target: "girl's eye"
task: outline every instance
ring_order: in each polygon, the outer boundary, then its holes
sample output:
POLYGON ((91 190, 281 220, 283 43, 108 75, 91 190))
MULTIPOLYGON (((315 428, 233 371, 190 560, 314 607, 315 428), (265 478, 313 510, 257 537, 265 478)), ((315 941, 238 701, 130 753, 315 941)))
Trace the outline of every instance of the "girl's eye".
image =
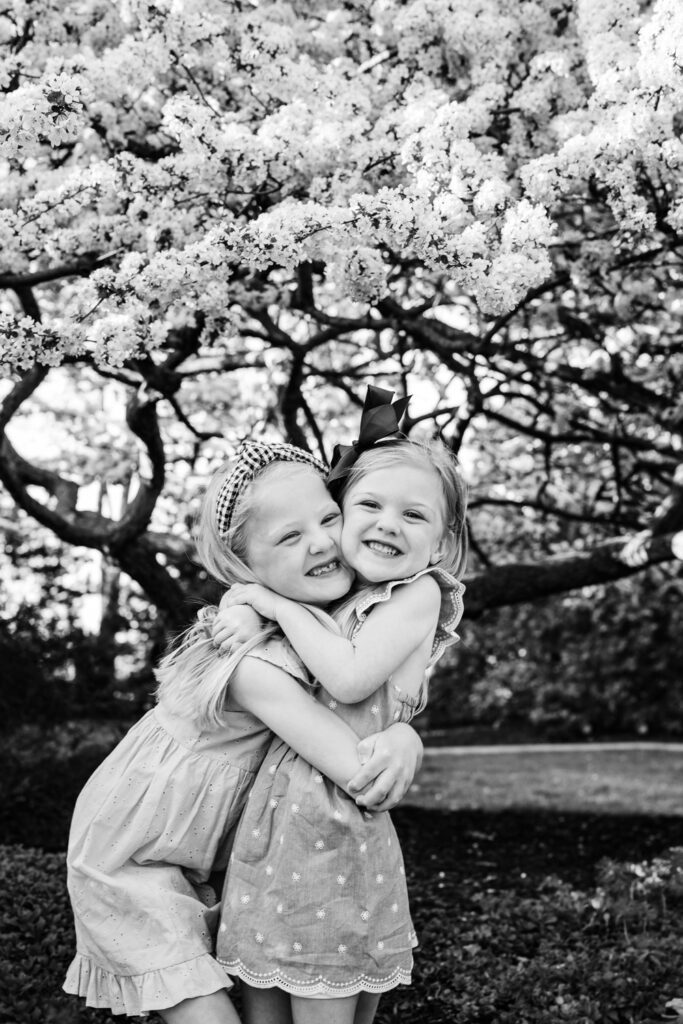
POLYGON ((297 539, 299 536, 298 532, 293 531, 282 537, 278 543, 281 544, 297 539))
POLYGON ((359 502, 360 506, 373 509, 379 508, 378 503, 369 499, 364 499, 359 502))
POLYGON ((423 520, 424 516, 421 513, 414 510, 408 510, 405 514, 409 517, 416 519, 423 520))
POLYGON ((330 513, 324 517, 322 521, 323 525, 330 525, 337 521, 340 517, 341 513, 339 512, 333 512, 335 513, 330 513))

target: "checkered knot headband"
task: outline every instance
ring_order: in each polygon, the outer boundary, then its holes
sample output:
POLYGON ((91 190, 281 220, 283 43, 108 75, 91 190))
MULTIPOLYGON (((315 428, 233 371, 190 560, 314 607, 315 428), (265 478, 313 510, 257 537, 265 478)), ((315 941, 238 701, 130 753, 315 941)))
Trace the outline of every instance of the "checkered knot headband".
POLYGON ((282 462, 310 465, 324 476, 327 470, 324 464, 306 451, 286 443, 266 443, 254 441, 246 441, 241 444, 236 456, 236 463, 233 470, 221 486, 216 499, 216 523, 219 535, 224 540, 230 529, 235 508, 241 496, 260 470, 273 463, 282 462))

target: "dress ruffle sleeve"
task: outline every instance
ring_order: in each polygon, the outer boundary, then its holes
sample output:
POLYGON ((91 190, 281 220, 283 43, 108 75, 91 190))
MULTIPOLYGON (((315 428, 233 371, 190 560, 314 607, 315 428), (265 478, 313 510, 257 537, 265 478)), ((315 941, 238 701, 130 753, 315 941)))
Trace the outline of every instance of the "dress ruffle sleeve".
POLYGON ((299 682, 308 690, 313 690, 314 686, 307 669, 287 640, 280 636, 273 636, 248 652, 248 656, 267 662, 281 669, 299 682))
POLYGON ((411 583, 425 575, 432 575, 439 586, 441 593, 441 604, 438 623, 433 642, 430 663, 435 663, 447 647, 457 642, 459 637, 455 630, 463 614, 463 595, 466 587, 449 573, 440 567, 429 567, 406 579, 386 582, 370 591, 361 598, 356 607, 357 622, 352 635, 353 639, 365 621, 371 608, 377 604, 388 601, 396 587, 411 583))

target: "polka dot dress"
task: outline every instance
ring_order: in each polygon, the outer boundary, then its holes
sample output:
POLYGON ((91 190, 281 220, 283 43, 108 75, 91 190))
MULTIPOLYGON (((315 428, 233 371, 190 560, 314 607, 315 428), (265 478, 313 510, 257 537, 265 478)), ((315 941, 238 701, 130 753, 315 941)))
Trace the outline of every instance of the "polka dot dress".
MULTIPOLYGON (((222 918, 217 939, 217 958, 227 971, 256 987, 279 987, 295 995, 326 997, 345 996, 364 991, 380 993, 410 981, 416 936, 410 916, 403 861, 398 840, 388 812, 367 813, 276 737, 261 767, 236 834, 224 891, 222 918)), ((408 722, 424 703, 426 692, 410 698, 389 681, 359 704, 343 705, 321 689, 317 697, 348 722, 359 736, 367 736, 399 721, 408 722)), ((438 569, 434 573, 442 588, 442 611, 431 662, 456 638, 453 629, 462 612, 461 585, 438 569)), ((359 629, 372 605, 389 598, 394 583, 366 595, 357 611, 359 629)))

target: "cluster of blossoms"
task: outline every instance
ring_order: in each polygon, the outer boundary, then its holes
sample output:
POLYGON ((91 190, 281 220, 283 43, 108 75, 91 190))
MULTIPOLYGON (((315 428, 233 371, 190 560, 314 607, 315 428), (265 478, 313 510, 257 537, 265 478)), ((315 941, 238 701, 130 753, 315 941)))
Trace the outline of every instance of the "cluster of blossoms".
POLYGON ((631 243, 652 231, 656 221, 642 175, 663 180, 670 191, 669 226, 677 231, 681 223, 680 168, 683 152, 673 124, 683 99, 683 15, 677 0, 657 0, 644 13, 636 0, 581 0, 558 28, 559 13, 534 0, 476 0, 465 7, 450 0, 381 0, 356 12, 325 1, 312 15, 307 5, 270 0, 256 5, 210 0, 201 6, 164 0, 67 1, 59 12, 46 0, 2 17, 0 37, 12 50, 0 103, 0 170, 4 183, 0 235, 5 274, 33 273, 74 264, 68 287, 46 286, 51 320, 44 337, 64 331, 69 341, 39 345, 37 327, 20 356, 17 339, 26 313, 8 299, 4 306, 0 361, 12 371, 82 345, 97 361, 116 364, 163 343, 168 331, 200 315, 216 335, 234 330, 252 308, 263 308, 264 277, 274 306, 288 307, 289 276, 304 262, 324 269, 324 300, 338 311, 347 303, 370 305, 391 290, 397 266, 419 266, 436 289, 461 290, 488 316, 506 313, 553 274, 552 246, 563 243, 558 227, 568 202, 585 194, 589 181, 603 190, 619 233, 631 243), (91 258, 91 279, 81 266, 91 258))

